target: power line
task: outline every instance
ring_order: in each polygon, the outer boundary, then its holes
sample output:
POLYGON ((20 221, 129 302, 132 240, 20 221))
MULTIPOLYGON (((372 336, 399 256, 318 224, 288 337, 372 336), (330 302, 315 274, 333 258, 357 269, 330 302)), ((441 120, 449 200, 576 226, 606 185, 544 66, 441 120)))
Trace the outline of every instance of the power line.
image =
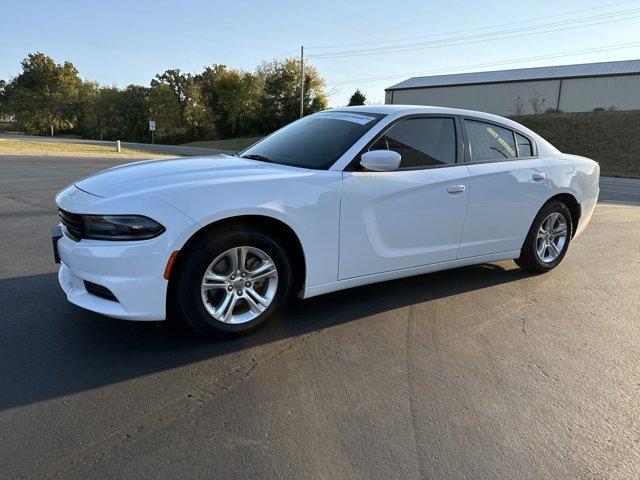
MULTIPOLYGON (((289 50, 274 57, 271 58, 275 59, 282 58, 293 53, 297 53, 299 51, 296 49, 292 49, 294 50, 289 50)), ((238 70, 246 70, 252 68, 261 64, 265 61, 261 59, 261 61, 254 64, 238 68, 240 69, 238 70)))
MULTIPOLYGON (((640 15, 629 16, 630 13, 640 13, 640 8, 617 11, 576 19, 570 19, 542 24, 463 36, 445 38, 431 41, 392 45, 355 50, 329 53, 319 53, 315 55, 307 55, 307 58, 320 60, 334 58, 376 55, 391 53, 395 53, 480 43, 488 41, 506 39, 569 30, 639 18, 640 15), (560 26, 563 28, 549 28, 560 26), (625 18, 616 18, 625 15, 625 18)), ((321 47, 306 47, 315 49, 377 44, 440 36, 488 29, 501 26, 525 23, 547 18, 551 18, 600 9, 628 3, 636 3, 638 0, 628 0, 606 4, 600 6, 571 11, 557 14, 531 18, 507 23, 450 32, 446 33, 392 40, 362 43, 337 45, 321 47)), ((297 50, 289 50, 273 58, 278 59, 297 52, 297 50)), ((240 68, 242 70, 250 69, 263 63, 259 62, 240 68)))
POLYGON ((576 10, 568 11, 551 15, 547 15, 538 17, 533 17, 521 20, 498 24, 489 25, 468 29, 425 35, 375 41, 353 43, 336 45, 314 46, 307 47, 307 49, 326 49, 347 47, 363 45, 371 45, 402 42, 411 40, 415 40, 423 38, 430 38, 465 33, 499 27, 510 26, 544 19, 553 18, 606 8, 629 3, 637 3, 637 0, 627 0, 625 1, 615 2, 601 5, 599 6, 576 10))
POLYGON ((515 36, 535 35, 535 34, 566 30, 617 21, 629 20, 636 17, 628 15, 632 13, 640 13, 640 8, 627 10, 575 19, 517 28, 464 36, 447 38, 445 39, 388 46, 338 52, 334 53, 320 54, 309 56, 315 58, 331 58, 371 54, 388 53, 394 53, 404 51, 419 50, 425 48, 473 43, 478 43, 471 40, 486 40, 482 37, 488 37, 511 38, 515 36), (581 23, 589 22, 587 24, 568 26, 556 29, 552 29, 552 27, 581 23), (596 21, 603 19, 610 19, 602 22, 596 21), (525 32, 520 35, 510 35, 520 33, 525 32), (547 29, 542 31, 531 31, 545 29, 547 29), (624 18, 615 18, 622 16, 624 18))
POLYGON ((389 75, 348 80, 325 83, 328 86, 334 86, 352 84, 374 81, 390 80, 395 78, 422 75, 429 75, 441 73, 444 74, 468 69, 517 63, 529 61, 572 56, 616 50, 636 47, 640 47, 640 42, 630 42, 632 43, 618 44, 579 50, 550 54, 500 61, 475 64, 444 69, 389 75))
POLYGON ((437 41, 423 42, 385 47, 338 52, 333 54, 309 55, 308 58, 318 59, 375 55, 420 50, 478 43, 489 41, 513 38, 574 29, 634 19, 640 17, 640 15, 628 16, 629 13, 639 13, 640 9, 633 9, 622 12, 579 19, 521 28, 460 37, 454 37, 437 41), (590 20, 598 20, 608 18, 608 20, 599 21, 559 28, 548 28, 554 26, 582 22, 590 20), (622 18, 611 18, 621 16, 626 15, 622 18), (547 29, 540 31, 530 31, 532 30, 547 29))

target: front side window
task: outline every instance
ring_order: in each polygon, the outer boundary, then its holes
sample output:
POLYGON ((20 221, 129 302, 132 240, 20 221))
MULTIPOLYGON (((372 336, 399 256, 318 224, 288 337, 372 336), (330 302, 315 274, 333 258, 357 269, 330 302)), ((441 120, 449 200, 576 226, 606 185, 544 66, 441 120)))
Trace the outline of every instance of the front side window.
POLYGON ((399 169, 408 169, 450 164, 456 163, 456 137, 454 121, 452 118, 415 118, 402 121, 394 125, 371 146, 369 150, 379 150, 383 149, 395 151, 401 155, 401 161, 399 169))
POLYGON ((292 166, 315 169, 327 169, 336 161, 385 115, 372 113, 354 112, 326 111, 307 116, 284 127, 239 154, 241 157, 292 166))
POLYGON ((465 120, 471 151, 473 161, 494 160, 503 160, 517 157, 513 131, 499 127, 495 125, 473 120, 465 120))

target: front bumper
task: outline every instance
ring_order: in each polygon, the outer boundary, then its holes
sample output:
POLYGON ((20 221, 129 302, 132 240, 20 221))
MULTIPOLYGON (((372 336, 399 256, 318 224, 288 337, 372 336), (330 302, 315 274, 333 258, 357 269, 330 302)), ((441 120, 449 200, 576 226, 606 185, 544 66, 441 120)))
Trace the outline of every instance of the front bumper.
POLYGON ((156 238, 138 241, 73 240, 65 235, 56 242, 61 264, 58 277, 61 286, 70 302, 86 309, 111 317, 128 320, 157 321, 166 319, 166 301, 168 281, 164 277, 164 270, 172 252, 180 249, 184 243, 199 227, 192 219, 159 198, 146 197, 126 198, 108 198, 98 197, 78 189, 72 185, 60 193, 55 200, 63 210, 80 213, 101 214, 117 213, 146 215, 162 224, 167 230, 156 238), (115 296, 116 302, 87 291, 85 281, 107 289, 115 296))
POLYGON ((141 242, 137 245, 130 241, 125 245, 88 242, 76 242, 63 236, 58 242, 58 250, 61 261, 61 265, 58 276, 60 284, 70 302, 86 309, 111 317, 129 320, 156 321, 165 319, 167 282, 163 277, 164 268, 170 254, 158 250, 154 242, 141 242), (88 292, 85 286, 85 280, 106 288, 112 292, 118 301, 105 299, 88 292))

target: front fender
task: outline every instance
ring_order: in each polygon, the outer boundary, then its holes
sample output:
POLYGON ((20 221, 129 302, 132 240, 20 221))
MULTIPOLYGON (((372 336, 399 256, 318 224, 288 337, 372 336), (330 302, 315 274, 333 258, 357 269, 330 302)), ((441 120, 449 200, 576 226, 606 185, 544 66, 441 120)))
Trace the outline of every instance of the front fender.
POLYGON ((336 281, 338 273, 338 261, 339 209, 341 189, 341 172, 319 171, 298 178, 294 181, 274 178, 257 182, 248 182, 198 186, 185 190, 176 190, 163 193, 162 198, 195 221, 196 226, 185 231, 176 250, 180 249, 199 230, 218 221, 240 216, 253 215, 263 216, 277 220, 289 226, 299 238, 306 261, 306 274, 305 285, 310 286, 336 281))

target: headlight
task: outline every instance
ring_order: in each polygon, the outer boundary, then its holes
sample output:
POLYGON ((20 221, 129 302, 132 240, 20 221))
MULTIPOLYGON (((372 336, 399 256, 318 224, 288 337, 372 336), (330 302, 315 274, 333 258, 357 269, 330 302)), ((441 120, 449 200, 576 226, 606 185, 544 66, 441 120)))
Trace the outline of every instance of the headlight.
POLYGON ((104 240, 140 240, 153 238, 158 236, 164 232, 165 228, 161 225, 148 217, 135 215, 83 215, 83 228, 82 237, 87 239, 104 240))

